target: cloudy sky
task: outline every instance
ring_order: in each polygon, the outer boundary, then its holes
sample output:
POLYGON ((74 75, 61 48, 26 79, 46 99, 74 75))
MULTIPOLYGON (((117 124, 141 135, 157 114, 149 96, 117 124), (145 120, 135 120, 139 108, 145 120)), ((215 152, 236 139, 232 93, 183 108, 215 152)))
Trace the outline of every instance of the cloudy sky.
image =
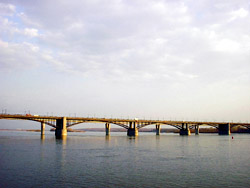
POLYGON ((156 0, 152 1, 138 0, 127 1, 123 0, 26 0, 0 0, 0 107, 3 112, 6 108, 8 113, 25 113, 63 115, 121 117, 136 117, 150 119, 154 118, 175 119, 235 121, 250 121, 250 0, 244 0, 188 0, 184 1, 176 0, 156 0))

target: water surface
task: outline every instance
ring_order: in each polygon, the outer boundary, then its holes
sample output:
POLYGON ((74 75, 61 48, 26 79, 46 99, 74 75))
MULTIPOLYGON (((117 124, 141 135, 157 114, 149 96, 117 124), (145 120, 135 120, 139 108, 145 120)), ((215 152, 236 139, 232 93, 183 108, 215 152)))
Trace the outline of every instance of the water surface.
POLYGON ((40 133, 26 132, 12 132, 2 131, 0 134, 0 187, 233 187, 250 187, 249 175, 250 167, 250 134, 233 134, 234 139, 230 136, 219 136, 216 134, 202 134, 198 136, 193 135, 189 136, 180 136, 176 134, 164 134, 157 136, 152 133, 141 133, 137 138, 128 138, 125 133, 111 133, 111 136, 107 137, 102 133, 68 133, 67 140, 56 140, 53 133, 47 132, 44 140, 40 140, 40 133))

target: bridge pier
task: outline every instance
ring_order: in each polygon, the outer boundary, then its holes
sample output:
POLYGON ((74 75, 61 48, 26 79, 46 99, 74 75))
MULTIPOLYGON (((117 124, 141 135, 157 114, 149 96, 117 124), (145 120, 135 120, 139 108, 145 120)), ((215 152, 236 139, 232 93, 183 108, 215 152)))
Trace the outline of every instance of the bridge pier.
POLYGON ((191 134, 190 131, 189 125, 186 123, 182 123, 182 128, 180 130, 180 135, 187 135, 187 136, 191 134))
POLYGON ((231 134, 230 127, 230 123, 226 124, 219 124, 219 128, 218 126, 219 131, 219 135, 230 135, 231 134))
POLYGON ((56 138, 60 139, 66 136, 67 136, 67 129, 66 125, 67 121, 66 117, 61 118, 63 119, 56 119, 56 127, 55 134, 56 138))
POLYGON ((106 136, 109 136, 110 134, 110 125, 111 124, 107 123, 105 125, 106 136))
POLYGON ((127 131, 127 136, 138 136, 138 128, 136 126, 136 122, 129 122, 129 129, 127 131))
POLYGON ((161 129, 161 125, 160 124, 156 124, 156 135, 160 135, 161 129))
POLYGON ((199 135, 199 128, 200 130, 199 126, 200 125, 195 125, 195 135, 199 135))
POLYGON ((41 135, 45 135, 45 122, 41 122, 41 135))

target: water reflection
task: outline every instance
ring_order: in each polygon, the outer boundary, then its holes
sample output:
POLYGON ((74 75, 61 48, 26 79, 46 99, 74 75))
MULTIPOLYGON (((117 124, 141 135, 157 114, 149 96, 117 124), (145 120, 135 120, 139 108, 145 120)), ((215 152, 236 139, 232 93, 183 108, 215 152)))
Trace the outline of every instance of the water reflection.
POLYGON ((160 146, 160 135, 156 135, 155 139, 156 137, 155 141, 155 145, 158 150, 160 146))
POLYGON ((109 136, 111 135, 106 135, 105 140, 108 141, 109 141, 111 137, 109 136))
POLYGON ((45 134, 41 135, 41 143, 43 143, 45 139, 45 135, 43 135, 45 134))
POLYGON ((63 172, 67 169, 66 164, 67 145, 67 136, 62 136, 60 139, 56 138, 55 141, 56 141, 55 156, 55 160, 54 162, 57 169, 57 173, 62 177, 63 180, 64 173, 63 172))
POLYGON ((127 136, 127 140, 129 141, 130 146, 137 147, 139 138, 138 136, 127 136))
POLYGON ((137 136, 128 136, 126 137, 130 140, 135 140, 139 137, 137 136))
POLYGON ((67 135, 55 135, 56 139, 58 139, 61 140, 59 139, 63 140, 67 139, 67 135))
POLYGON ((67 143, 67 136, 61 136, 59 140, 59 138, 56 138, 56 142, 57 144, 66 145, 67 143))

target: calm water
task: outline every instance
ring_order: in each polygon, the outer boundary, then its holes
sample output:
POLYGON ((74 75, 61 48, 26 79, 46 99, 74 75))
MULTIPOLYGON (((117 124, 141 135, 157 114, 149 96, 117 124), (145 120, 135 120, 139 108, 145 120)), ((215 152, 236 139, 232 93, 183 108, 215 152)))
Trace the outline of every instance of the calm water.
POLYGON ((234 139, 229 136, 219 136, 215 134, 210 135, 204 134, 197 136, 193 135, 188 137, 184 136, 163 134, 159 136, 147 133, 140 133, 139 137, 132 139, 127 137, 125 133, 112 133, 110 137, 105 137, 103 133, 69 133, 67 140, 55 140, 53 133, 47 132, 44 140, 40 140, 40 133, 24 132, 8 132, 2 131, 0 134, 0 187, 114 187, 233 187, 250 187, 250 134, 234 134, 234 139))

